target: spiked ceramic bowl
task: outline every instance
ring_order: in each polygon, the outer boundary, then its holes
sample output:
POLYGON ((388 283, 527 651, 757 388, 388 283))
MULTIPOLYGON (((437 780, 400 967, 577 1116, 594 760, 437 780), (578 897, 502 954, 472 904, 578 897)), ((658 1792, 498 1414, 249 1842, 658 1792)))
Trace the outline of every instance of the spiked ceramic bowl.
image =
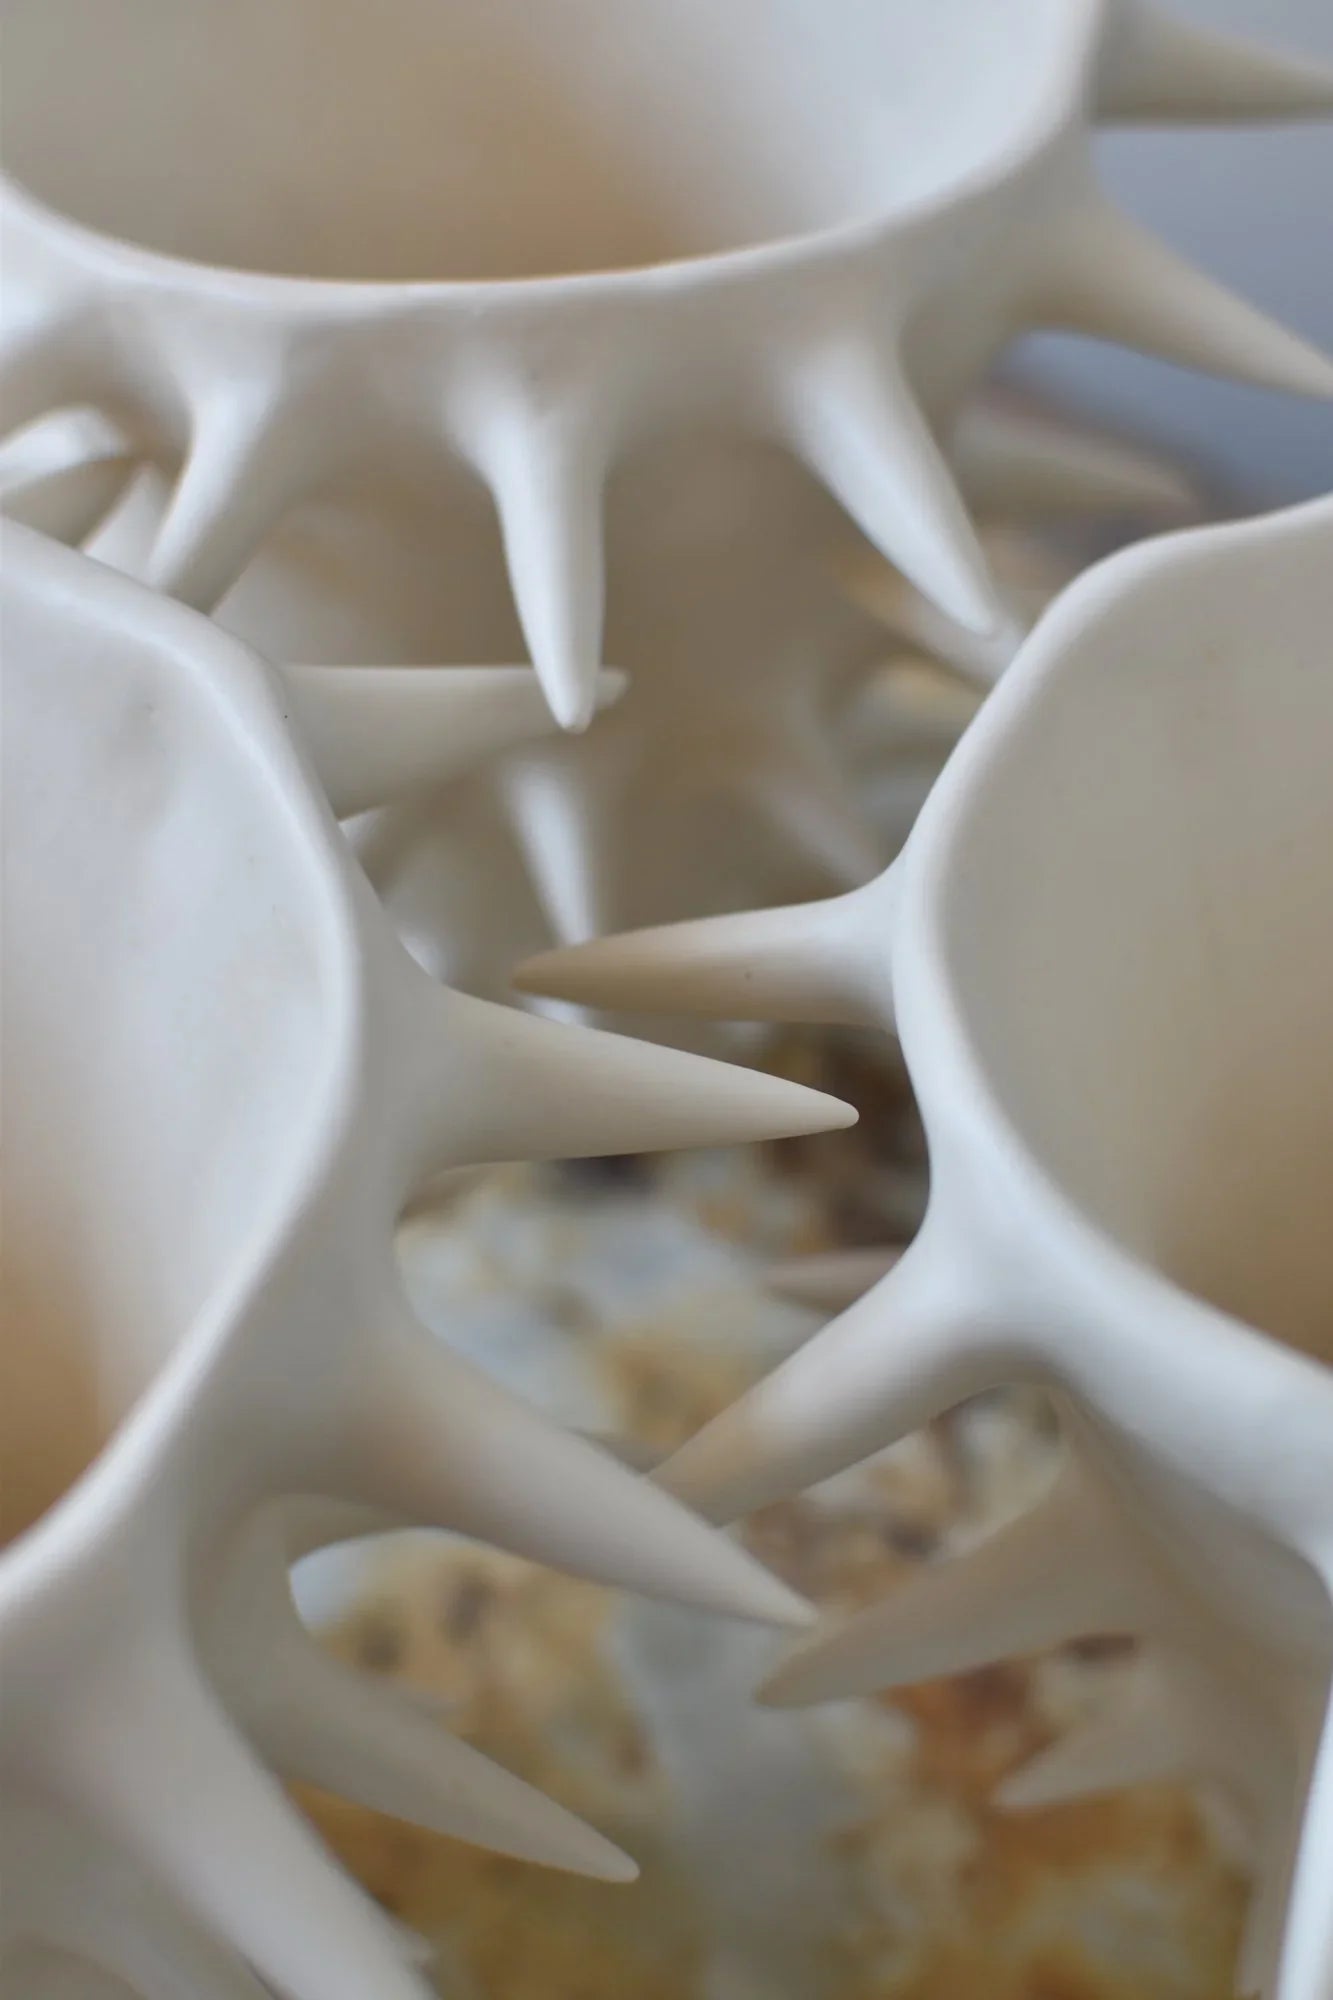
POLYGON ((728 1518, 833 1474, 979 1390, 1022 1379, 1049 1385, 1065 1415, 1066 1466, 1047 1502, 995 1539, 797 1653, 771 1684, 773 1698, 808 1701, 910 1681, 1092 1632, 1136 1633, 1147 1642, 1142 1697, 1013 1782, 1016 1804, 1203 1766, 1237 1784, 1258 1816, 1264 1865, 1241 1968, 1242 1991, 1321 2000, 1333 1980, 1333 1727, 1325 1719, 1333 1654, 1333 1265, 1329 1256, 1330 1062, 1333 679, 1333 500, 1265 518, 1146 543, 1091 572, 1055 603, 955 754, 898 863, 872 886, 835 901, 614 940, 536 962, 528 983, 567 998, 771 1018, 896 1023, 929 1134, 932 1186, 925 1226, 895 1268, 788 1363, 688 1444, 661 1476, 715 1518, 728 1518))
POLYGON ((65 405, 107 408, 181 476, 145 567, 148 581, 203 608, 214 605, 282 515, 408 462, 465 513, 490 489, 528 648, 562 723, 586 724, 602 644, 602 486, 620 458, 662 433, 743 431, 790 447, 913 581, 964 624, 989 631, 1001 615, 940 440, 994 353, 1028 324, 1061 324, 1252 380, 1327 395, 1333 367, 1117 215, 1096 187, 1089 152, 1097 119, 1283 117, 1329 106, 1329 76, 1176 26, 1140 0, 1022 0, 998 13, 980 0, 822 10, 636 4, 615 10, 401 0, 374 9, 215 0, 184 13, 160 0, 107 7, 19 0, 7 20, 4 421, 11 426, 65 405))
MULTIPOLYGON (((442 1525, 598 1578, 765 1619, 800 1616, 791 1595, 673 1501, 511 1399, 424 1333, 398 1282, 390 1235, 410 1191, 434 1171, 476 1162, 757 1136, 846 1122, 844 1107, 769 1078, 504 1011, 435 986, 406 956, 353 862, 287 723, 291 694, 250 652, 195 614, 25 529, 6 531, 6 1360, 0 1753, 7 1789, 4 1832, 42 1892, 4 1898, 8 1943, 93 1959, 148 1999, 253 1991, 218 1946, 227 1943, 292 2000, 419 1994, 391 1926, 341 1877, 284 1799, 270 1766, 515 1854, 613 1876, 633 1870, 607 1843, 401 1703, 326 1661, 294 1617, 287 1565, 310 1547, 395 1521, 442 1525)), ((341 782, 382 798, 384 740, 368 731, 365 765, 343 764, 341 782)))

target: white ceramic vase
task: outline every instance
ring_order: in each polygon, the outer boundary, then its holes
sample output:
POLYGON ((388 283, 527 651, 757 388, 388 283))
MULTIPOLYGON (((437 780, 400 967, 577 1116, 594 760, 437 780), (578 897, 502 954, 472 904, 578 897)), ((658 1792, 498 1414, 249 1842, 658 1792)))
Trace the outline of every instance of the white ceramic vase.
POLYGON ((372 719, 340 738, 313 674, 294 689, 200 616, 31 531, 10 526, 5 542, 7 888, 4 1021, 8 1388, 0 1424, 5 1479, 1 1588, 4 1935, 34 1993, 56 1992, 62 1960, 89 1961, 148 2000, 255 1994, 241 1959, 290 2000, 396 2000, 423 1992, 393 1928, 339 1873, 284 1798, 274 1773, 298 1776, 504 1851, 616 1878, 633 1870, 609 1843, 457 1741, 413 1704, 328 1661, 298 1623, 287 1588, 287 1565, 309 1548, 391 1524, 446 1526, 595 1578, 761 1619, 800 1620, 791 1594, 673 1500, 508 1396, 425 1333, 406 1299, 393 1258, 392 1227, 411 1191, 436 1172, 484 1161, 735 1140, 846 1122, 845 1106, 770 1078, 495 1008, 431 983, 399 945, 323 802, 308 743, 340 795, 382 800, 424 757, 432 676, 375 675, 372 719))
POLYGON ((1024 1805, 1189 1769, 1213 1771, 1244 1794, 1260 1828, 1261 1873, 1240 1972, 1241 1988, 1288 2000, 1324 2000, 1333 1982, 1333 1724, 1326 1719, 1333 1654, 1333 1263, 1328 1256, 1331 984, 1333 500, 1145 544, 1086 574, 1048 613, 952 758, 897 864, 870 887, 832 901, 613 940, 536 962, 527 983, 569 999, 771 1018, 896 1023, 929 1136, 932 1196, 922 1231, 886 1278, 678 1454, 660 1477, 718 1520, 824 1479, 978 1391, 1020 1379, 1045 1384, 1060 1401, 1066 1464, 1047 1502, 969 1556, 928 1571, 888 1602, 801 1648, 770 1684, 772 1699, 809 1701, 914 1680, 1093 1632, 1133 1632, 1145 1641, 1144 1677, 1133 1708, 1106 1716, 1010 1783, 1010 1802, 1024 1805))
POLYGON ((1026 325, 1065 325, 1246 379, 1328 395, 1331 364, 1179 260, 1108 205, 1091 170, 1091 132, 1098 120, 1286 116, 1329 107, 1329 75, 1193 32, 1139 0, 1023 0, 1000 14, 978 0, 824 11, 691 5, 536 9, 513 0, 400 0, 374 9, 216 0, 185 12, 159 0, 89 10, 62 0, 21 0, 8 19, 4 252, 8 314, 0 376, 6 427, 70 405, 105 409, 180 477, 145 566, 150 583, 203 608, 215 606, 280 519, 296 508, 394 471, 435 488, 447 514, 495 504, 526 646, 563 724, 587 723, 602 646, 602 489, 620 461, 662 435, 746 433, 790 448, 910 579, 963 624, 991 631, 1002 615, 941 441, 993 355, 1026 325))

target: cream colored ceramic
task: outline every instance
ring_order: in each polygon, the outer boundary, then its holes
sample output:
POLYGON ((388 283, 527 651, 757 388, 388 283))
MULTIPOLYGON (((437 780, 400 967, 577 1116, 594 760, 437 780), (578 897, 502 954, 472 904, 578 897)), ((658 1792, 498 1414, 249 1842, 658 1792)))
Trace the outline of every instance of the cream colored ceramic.
POLYGON ((600 943, 535 963, 528 983, 571 999, 777 1018, 896 1023, 928 1133, 933 1184, 924 1228, 888 1276, 670 1462, 663 1481, 720 1520, 822 1479, 982 1389, 1022 1379, 1047 1385, 1061 1404, 1067 1464, 1048 1500, 998 1537, 797 1652, 772 1682, 773 1699, 813 1700, 925 1677, 1094 1632, 1133 1632, 1147 1642, 1141 1693, 1012 1782, 1010 1800, 1026 1804, 1193 1767, 1216 1771, 1245 1794, 1260 1828, 1262 1865, 1240 1984, 1281 2000, 1326 2000, 1333 1981, 1333 1731, 1326 1714, 1333 1657, 1333 1266, 1329 1246, 1333 1063, 1329 1063, 1333 875, 1333 499, 1272 516, 1143 544, 1087 574, 1048 612, 951 760, 897 865, 868 888, 832 901, 600 943))
POLYGON ((293 1774, 511 1853, 616 1878, 633 1867, 600 1837, 469 1750, 408 1702, 327 1661, 301 1629, 286 1591, 288 1562, 310 1547, 395 1522, 445 1526, 599 1579, 761 1619, 800 1620, 792 1595, 673 1500, 508 1396, 425 1333, 400 1287, 391 1232, 410 1193, 438 1171, 486 1161, 732 1140, 845 1123, 846 1107, 767 1077, 498 1009, 432 984, 399 946, 319 794, 304 724, 338 793, 375 795, 421 691, 376 676, 374 725, 340 740, 337 708, 293 694, 256 656, 194 613, 26 529, 7 528, 3 564, 6 664, 5 795, 6 1395, 0 1405, 3 1838, 19 1856, 20 1894, 4 1896, 4 1935, 26 1964, 38 1946, 92 1959, 144 1996, 254 1992, 207 1937, 234 1949, 289 2000, 404 2000, 421 1992, 393 1928, 341 1875, 285 1800, 273 1773, 293 1774), (47 1880, 43 1856, 65 1854, 69 1879, 47 1880))
MULTIPOLYGON (((579 740, 505 760, 494 774, 438 788, 350 828, 355 847, 415 955, 435 975, 492 998, 505 994, 511 964, 551 942, 573 942, 608 930, 819 894, 871 878, 898 847, 966 709, 953 695, 946 733, 926 736, 902 703, 856 701, 886 652, 929 649, 968 684, 989 684, 1033 614, 1033 565, 1048 590, 1050 558, 1020 529, 984 530, 1011 623, 983 641, 937 612, 846 527, 835 504, 781 450, 697 439, 644 454, 617 481, 611 519, 608 643, 631 677, 629 694, 579 740), (847 776, 851 736, 873 745, 883 778, 869 813, 847 776)), ((511 659, 523 647, 485 522, 426 506, 422 496, 387 486, 352 496, 275 534, 215 613, 272 659, 399 662, 431 657, 511 659)), ((1067 421, 994 403, 968 411, 957 441, 963 484, 988 522, 1078 522, 1098 533, 1182 518, 1201 504, 1192 483, 1168 462, 1067 421)), ((62 494, 80 525, 101 459, 76 478, 73 462, 90 427, 86 412, 48 418, 11 442, 10 504, 51 514, 62 494)), ((142 469, 88 547, 131 574, 142 567, 168 500, 166 480, 142 469)), ((108 457, 113 446, 97 429, 90 443, 108 457)))
POLYGON ((283 515, 409 463, 451 514, 493 499, 527 646, 562 723, 586 724, 602 642, 602 490, 622 459, 661 435, 747 433, 788 446, 917 586, 963 624, 992 631, 1002 615, 940 440, 991 358, 1023 326, 1048 323, 1139 345, 1181 362, 1323 396, 1333 391, 1333 365, 1184 263, 1108 204, 1091 169, 1090 132, 1098 120, 1297 116, 1333 102, 1328 73, 1190 31, 1139 0, 937 0, 932 6, 680 4, 530 6, 525 0, 390 0, 380 5, 211 0, 184 10, 167 0, 12 0, 6 23, 3 417, 9 427, 68 404, 105 409, 180 477, 145 567, 148 581, 203 608, 215 605, 283 515))

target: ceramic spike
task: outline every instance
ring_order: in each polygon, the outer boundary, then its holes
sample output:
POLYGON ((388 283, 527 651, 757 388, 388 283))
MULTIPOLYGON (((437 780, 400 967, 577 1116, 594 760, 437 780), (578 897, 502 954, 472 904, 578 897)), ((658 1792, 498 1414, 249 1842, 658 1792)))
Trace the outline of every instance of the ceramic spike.
POLYGON ((983 546, 1006 603, 1007 617, 1003 632, 984 640, 946 617, 895 569, 861 547, 845 552, 838 566, 841 578, 852 599, 875 618, 882 630, 888 660, 921 657, 947 669, 953 679, 983 693, 1011 662, 1018 643, 1056 592, 1070 580, 1077 567, 1068 555, 1025 528, 996 520, 983 530, 983 546))
MULTIPOLYGON (((574 943, 628 927, 646 912, 663 922, 856 886, 872 878, 905 840, 924 792, 921 783, 869 805, 856 776, 872 713, 879 727, 872 770, 905 756, 924 766, 926 785, 1039 609, 1072 571, 1032 533, 1011 527, 981 531, 1007 612, 1002 630, 984 641, 943 615, 865 545, 836 561, 837 523, 826 501, 776 455, 768 464, 752 455, 721 462, 675 536, 658 533, 652 573, 635 574, 634 622, 617 651, 630 668, 628 693, 584 737, 540 742, 503 760, 498 782, 556 942, 574 943), (942 699, 907 701, 893 665, 910 652, 940 664, 953 684, 942 699), (831 575, 809 554, 829 547, 831 575)), ((1018 511, 1039 505, 1035 484, 1018 511)))
POLYGON ((1333 1721, 1325 1720, 1333 1658, 1333 1270, 1328 1253, 1330 1067, 1327 1058, 1333 718, 1333 498, 1256 520, 1146 542, 1089 572, 1049 610, 951 759, 898 862, 873 885, 833 901, 608 940, 535 962, 525 983, 571 1000, 897 1027, 930 1143, 931 1201, 921 1233, 887 1276, 668 1463, 659 1477, 720 1520, 832 1475, 978 1391, 1021 1379, 1051 1384, 1066 1410, 1068 1472, 1052 1502, 967 1558, 926 1571, 891 1600, 804 1647, 779 1673, 773 1693, 800 1700, 870 1689, 1094 1631, 1139 1632, 1165 1662, 1166 1693, 1031 1786, 1034 1799, 1160 1758, 1163 1710, 1233 1717, 1218 1745, 1254 1746, 1241 1760, 1263 1819, 1265 1869, 1240 1979, 1278 2000, 1323 2000, 1333 1981, 1333 1721))
POLYGON ((534 9, 519 0, 358 7, 306 0, 276 20, 257 0, 178 11, 152 0, 103 18, 47 0, 19 0, 7 24, 6 328, 0 371, 6 425, 74 404, 111 409, 179 478, 144 567, 147 580, 201 608, 215 606, 282 516, 410 455, 455 512, 491 495, 530 654, 562 724, 586 726, 602 647, 602 489, 623 457, 663 433, 743 431, 788 445, 895 564, 957 621, 988 633, 1001 613, 942 441, 992 356, 1023 327, 1051 324, 1144 347, 1185 364, 1321 396, 1333 393, 1333 365, 1119 215, 1097 186, 1090 144, 1097 119, 1286 117, 1330 108, 1328 72, 1181 29, 1143 0, 1023 0, 1000 16, 981 0, 811 14, 795 0, 740 16, 705 3, 534 9), (117 59, 132 21, 137 61, 117 59))
MULTIPOLYGON (((214 1934, 288 2000, 405 2000, 422 1992, 396 1932, 338 1871, 286 1801, 272 1772, 293 1772, 506 1851, 617 1877, 632 1869, 606 1842, 463 1746, 439 1739, 397 1698, 326 1663, 304 1636, 286 1596, 284 1565, 299 1549, 392 1521, 446 1527, 603 1581, 761 1620, 801 1622, 800 1601, 671 1498, 512 1398, 424 1333, 403 1292, 390 1243, 396 1214, 434 1172, 480 1162, 736 1140, 844 1124, 853 1114, 828 1098, 757 1074, 498 1009, 434 985, 405 954, 352 860, 287 719, 290 693, 255 655, 196 614, 37 534, 11 525, 5 547, 7 881, 4 1032, 7 1185, 9 1392, 0 1411, 5 1513, 0 1575, 0 1765, 11 1791, 92 1855, 120 1855, 144 1888, 145 1952, 208 1955, 195 1935, 214 1934)), ((78 1895, 73 1949, 125 1973, 120 1892, 99 1862, 78 1895)), ((46 1936, 45 1901, 5 1916, 46 1936)))
POLYGON ((1142 522, 1184 521, 1201 511, 1201 494, 1196 477, 1137 442, 1130 443, 1075 420, 1068 411, 1051 412, 1034 405, 1031 397, 1004 397, 991 392, 966 404, 953 431, 952 450, 967 499, 983 520, 1033 516, 1121 516, 1142 522))
MULTIPOLYGON (((536 949, 634 925, 815 894, 872 876, 900 844, 953 733, 927 745, 908 715, 891 729, 911 768, 889 755, 869 813, 846 780, 847 744, 867 718, 853 698, 890 647, 930 645, 981 686, 992 680, 1029 617, 1034 543, 1014 530, 985 532, 1015 618, 1014 631, 983 642, 933 611, 862 542, 831 575, 825 555, 849 542, 838 508, 783 452, 759 445, 694 439, 647 453, 617 478, 610 524, 609 645, 631 674, 629 695, 582 738, 503 760, 496 779, 444 787, 355 825, 352 841, 415 956, 435 975, 492 998, 506 995, 509 966, 536 949)), ((276 658, 413 660, 435 641, 453 658, 511 657, 521 643, 484 521, 469 524, 390 489, 352 497, 277 534, 218 609, 218 620, 276 658)), ((970 412, 959 450, 967 490, 975 466, 985 511, 1044 526, 1052 512, 1134 523, 1177 516, 1200 501, 1176 468, 1077 425, 997 405, 970 412)), ((166 503, 166 482, 149 470, 89 547, 131 573, 140 567, 166 503)))
POLYGON ((862 815, 877 828, 886 853, 898 852, 947 756, 1041 610, 1082 565, 1070 553, 1027 528, 998 524, 982 529, 982 541, 1011 616, 1005 633, 983 640, 948 619, 883 560, 862 548, 847 553, 840 566, 844 584, 856 602, 880 621, 885 652, 878 666, 846 686, 832 721, 834 741, 862 815))
MULTIPOLYGON (((337 815, 345 818, 451 784, 487 760, 550 731, 552 725, 534 673, 523 667, 331 666, 300 661, 281 667, 290 706, 337 815)), ((123 431, 91 411, 73 410, 25 428, 0 449, 0 514, 71 543, 93 540, 139 468, 123 431)), ((603 670, 594 695, 598 710, 623 691, 623 677, 603 670)))

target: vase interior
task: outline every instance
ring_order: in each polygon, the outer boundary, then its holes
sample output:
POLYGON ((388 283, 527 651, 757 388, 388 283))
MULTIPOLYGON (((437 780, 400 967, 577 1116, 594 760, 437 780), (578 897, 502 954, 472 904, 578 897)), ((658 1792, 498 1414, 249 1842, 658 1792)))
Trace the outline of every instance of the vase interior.
POLYGON ((798 0, 563 1, 559 7, 512 0, 293 0, 278 8, 258 0, 19 0, 7 15, 4 151, 10 172, 43 202, 89 227, 180 258, 252 271, 348 281, 492 280, 639 267, 773 242, 891 213, 987 170, 1020 141, 1066 65, 1082 13, 1050 0, 835 1, 832 13, 798 0))
POLYGON ((1305 1352, 1333 1362, 1333 922, 1333 538, 1327 513, 1285 533, 1197 542, 1188 556, 1160 569, 1095 626, 996 736, 956 833, 943 939, 971 1039, 1007 1119, 1056 1184, 1121 1245, 1195 1296, 1305 1352))
POLYGON ((77 560, 81 596, 11 578, 4 610, 6 665, 5 789, 7 814, 3 1027, 6 1392, 0 1400, 0 1541, 37 1521, 83 1472, 185 1340, 207 1327, 249 1278, 313 1131, 331 1050, 329 916, 310 855, 262 752, 263 720, 169 642, 160 644, 98 610, 86 583, 93 566, 77 560))

